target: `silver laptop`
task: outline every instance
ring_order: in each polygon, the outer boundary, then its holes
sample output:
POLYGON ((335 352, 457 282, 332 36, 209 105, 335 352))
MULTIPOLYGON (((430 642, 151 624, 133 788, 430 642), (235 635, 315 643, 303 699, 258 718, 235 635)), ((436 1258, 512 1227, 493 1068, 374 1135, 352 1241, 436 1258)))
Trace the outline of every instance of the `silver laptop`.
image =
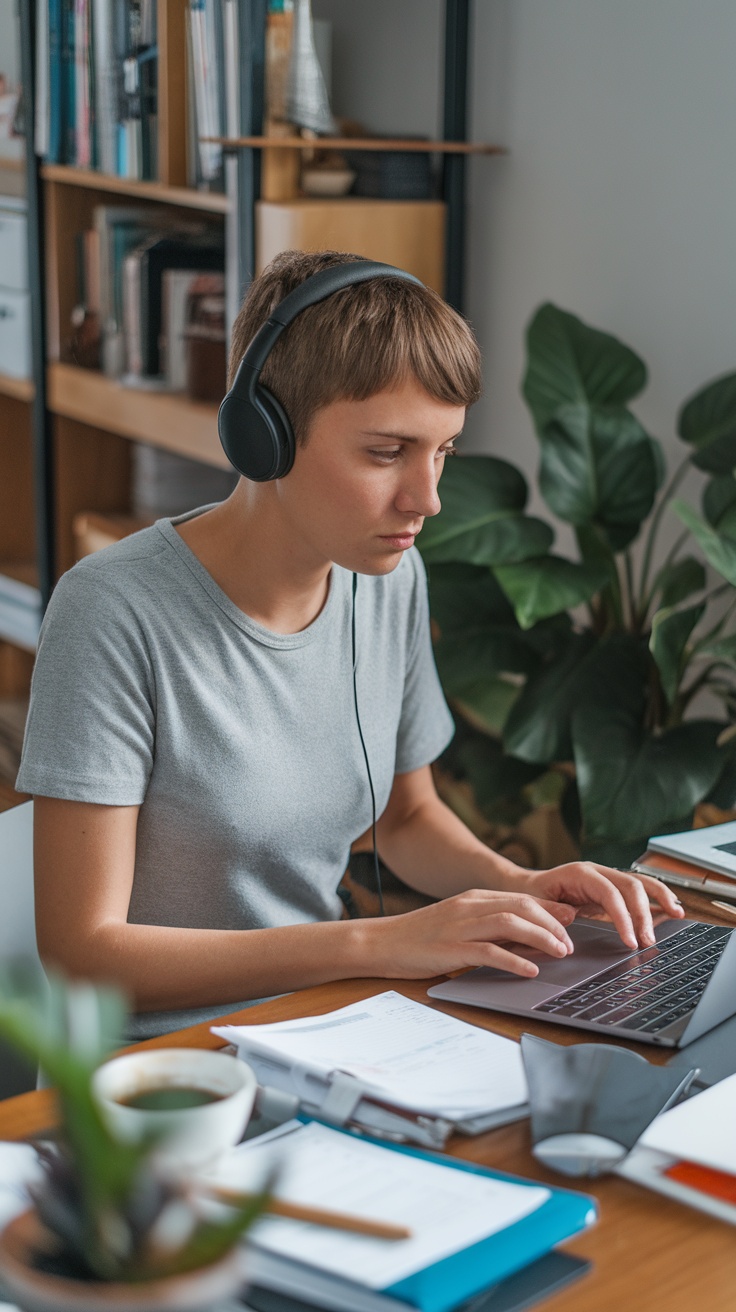
POLYGON ((736 1013, 736 932, 725 927, 687 920, 664 920, 655 926, 656 946, 633 952, 623 944, 613 925, 579 919, 568 930, 576 951, 561 962, 532 950, 518 950, 540 967, 535 979, 523 979, 504 971, 483 967, 428 989, 431 997, 669 1047, 683 1047, 736 1013))

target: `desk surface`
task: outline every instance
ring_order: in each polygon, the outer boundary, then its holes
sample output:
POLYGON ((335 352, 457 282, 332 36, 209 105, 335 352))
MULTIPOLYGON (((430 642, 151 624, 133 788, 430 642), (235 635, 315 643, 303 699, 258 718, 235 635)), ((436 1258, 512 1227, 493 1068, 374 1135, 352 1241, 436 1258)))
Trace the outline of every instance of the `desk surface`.
MULTIPOLYGON (((731 1226, 615 1177, 582 1186, 599 1199, 600 1221, 591 1231, 571 1241, 569 1250, 593 1260, 594 1270, 576 1285, 540 1305, 548 1312, 621 1312, 622 1307, 637 1312, 688 1312, 699 1306, 706 1312, 734 1312, 736 1269, 736 1236, 731 1226)), ((431 981, 363 979, 340 982, 304 990, 227 1017, 228 1021, 252 1024, 322 1013, 389 988, 515 1039, 525 1030, 562 1043, 580 1041, 579 1033, 569 1029, 438 1002, 425 996, 431 981)), ((470 1139, 454 1138, 449 1149, 454 1155, 554 1184, 567 1182, 540 1167, 530 1154, 528 1120, 470 1139)), ((21 1138, 47 1129, 54 1121, 53 1094, 49 1091, 26 1094, 0 1103, 0 1139, 21 1138)), ((141 1045, 216 1048, 223 1042, 211 1034, 207 1026, 196 1026, 141 1045)), ((727 917, 718 917, 704 897, 687 899, 688 913, 734 926, 727 917)), ((665 1061, 668 1054, 640 1045, 638 1050, 654 1061, 665 1061)))

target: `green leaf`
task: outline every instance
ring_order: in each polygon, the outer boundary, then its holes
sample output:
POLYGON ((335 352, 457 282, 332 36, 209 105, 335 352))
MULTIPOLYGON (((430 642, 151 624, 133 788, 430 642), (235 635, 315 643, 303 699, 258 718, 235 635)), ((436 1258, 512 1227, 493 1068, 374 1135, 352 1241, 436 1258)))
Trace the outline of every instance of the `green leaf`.
POLYGON ((530 808, 520 805, 519 792, 538 777, 545 767, 516 759, 505 754, 500 743, 492 740, 475 738, 464 743, 459 754, 459 761, 472 788, 477 805, 489 819, 495 819, 494 810, 502 800, 514 802, 521 812, 530 808))
POLYGON ((669 608, 659 610, 653 617, 649 647, 659 670, 663 691, 670 706, 674 703, 686 663, 687 644, 692 632, 706 610, 705 603, 681 610, 669 608))
POLYGON ((708 561, 727 581, 736 587, 736 543, 722 536, 701 518, 685 503, 676 499, 673 503, 673 508, 681 520, 697 539, 708 561))
POLYGON ((498 738, 502 733, 512 706, 518 697, 520 689, 519 685, 497 676, 496 678, 481 678, 463 688, 463 692, 454 699, 454 705, 466 721, 472 726, 484 734, 498 738))
POLYGON ((504 746, 507 753, 529 762, 545 763, 570 759, 572 754, 570 730, 570 717, 578 695, 581 670, 595 644, 594 636, 590 633, 572 634, 565 652, 529 680, 511 710, 504 731, 504 746))
POLYGON ((678 604, 694 593, 702 590, 707 582, 703 563, 691 555, 661 568, 655 579, 654 590, 660 592, 660 609, 664 609, 678 604))
POLYGON ((460 561, 482 566, 523 560, 546 552, 554 539, 553 529, 542 521, 522 514, 528 491, 525 479, 514 466, 493 457, 456 457, 447 463, 440 487, 442 507, 438 515, 426 520, 417 543, 427 563, 460 561))
POLYGON ((467 629, 483 623, 516 625, 513 609, 491 571, 487 568, 457 562, 428 564, 427 569, 431 615, 443 635, 467 629))
POLYGON ((736 479, 731 473, 712 477, 704 488, 702 499, 703 511, 706 519, 721 535, 736 541, 736 479))
POLYGON ((547 302, 539 308, 527 330, 528 365, 523 384, 523 394, 532 413, 537 429, 543 429, 563 405, 584 403, 597 406, 623 406, 643 389, 647 380, 646 366, 638 356, 615 337, 587 325, 575 316, 547 302))
POLYGON ((699 468, 718 474, 730 473, 736 466, 736 372, 717 378, 688 400, 681 410, 678 420, 677 430, 681 439, 696 449, 692 460, 699 468))
POLYGON ((570 609, 590 599, 609 579, 608 569, 601 563, 575 563, 560 557, 550 555, 516 564, 495 567, 495 576, 514 607, 517 619, 522 628, 527 629, 540 620, 570 609))
POLYGON ((572 738, 586 845, 612 841, 639 840, 641 836, 665 831, 670 824, 682 821, 713 788, 729 760, 729 753, 715 744, 723 725, 712 721, 692 721, 655 736, 645 729, 651 659, 644 644, 630 635, 616 635, 598 646, 586 663, 572 716, 572 738))
POLYGON ((434 648, 435 659, 444 690, 450 696, 458 696, 480 678, 486 678, 503 673, 528 673, 537 667, 540 660, 517 627, 487 626, 457 631, 450 636, 440 638, 434 648))
POLYGON ((584 402, 561 407, 539 433, 541 448, 540 489, 550 509, 565 521, 576 525, 597 524, 606 529, 617 530, 617 549, 635 536, 641 523, 651 511, 661 476, 659 449, 632 414, 623 408, 592 408, 584 402))
POLYGON ((696 645, 697 656, 736 667, 736 634, 731 634, 722 638, 707 639, 696 645))

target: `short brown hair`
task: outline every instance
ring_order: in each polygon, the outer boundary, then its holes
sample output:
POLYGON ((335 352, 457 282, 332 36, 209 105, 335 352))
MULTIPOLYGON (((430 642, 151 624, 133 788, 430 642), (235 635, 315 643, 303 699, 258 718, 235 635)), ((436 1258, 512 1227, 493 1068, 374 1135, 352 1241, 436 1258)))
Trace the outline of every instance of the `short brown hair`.
MULTIPOLYGON (((363 400, 413 377, 434 399, 465 407, 477 400, 481 389, 480 351, 468 323, 431 289, 403 280, 383 277, 346 288, 302 312, 282 334, 271 351, 259 378, 281 404, 289 417, 298 442, 304 443, 315 412, 337 400, 363 400)), ((310 253, 289 250, 276 256, 251 286, 233 326, 228 374, 228 388, 251 340, 278 303, 305 280, 322 269, 359 260, 359 256, 329 251, 310 253)))

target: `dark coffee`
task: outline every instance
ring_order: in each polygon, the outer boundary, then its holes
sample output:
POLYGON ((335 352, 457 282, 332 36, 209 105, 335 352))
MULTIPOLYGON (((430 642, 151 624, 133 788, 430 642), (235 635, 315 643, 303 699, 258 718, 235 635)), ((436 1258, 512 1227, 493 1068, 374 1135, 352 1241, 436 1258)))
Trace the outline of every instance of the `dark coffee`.
POLYGON ((143 1090, 129 1095, 123 1095, 115 1100, 125 1106, 146 1111, 170 1111, 190 1109, 222 1100, 226 1095, 196 1087, 165 1086, 143 1090))

